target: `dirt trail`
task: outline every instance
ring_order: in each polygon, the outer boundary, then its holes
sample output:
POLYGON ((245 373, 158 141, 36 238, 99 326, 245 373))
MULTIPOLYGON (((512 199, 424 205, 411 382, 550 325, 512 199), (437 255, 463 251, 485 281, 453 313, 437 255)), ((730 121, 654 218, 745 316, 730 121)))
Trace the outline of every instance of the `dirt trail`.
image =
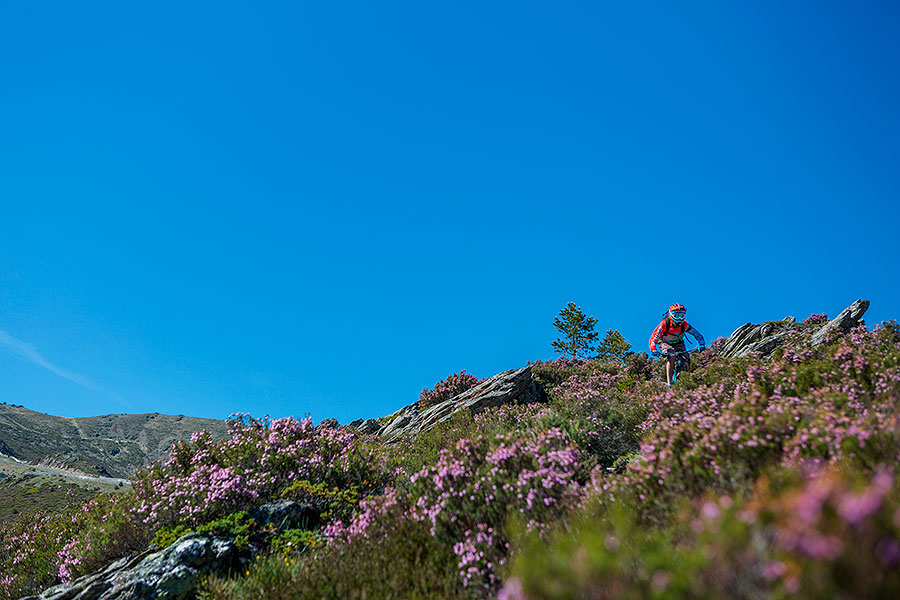
POLYGON ((29 474, 68 478, 87 484, 103 484, 112 486, 121 485, 130 485, 130 481, 126 479, 89 475, 75 471, 28 463, 0 454, 0 473, 15 476, 29 474))

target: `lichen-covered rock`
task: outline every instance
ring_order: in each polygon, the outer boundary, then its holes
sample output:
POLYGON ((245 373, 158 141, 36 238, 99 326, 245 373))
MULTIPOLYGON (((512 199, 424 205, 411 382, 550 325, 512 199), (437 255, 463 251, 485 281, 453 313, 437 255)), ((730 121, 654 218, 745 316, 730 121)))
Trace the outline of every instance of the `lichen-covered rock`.
POLYGON ((224 574, 237 566, 238 552, 232 539, 193 533, 180 538, 170 546, 160 551, 149 551, 114 562, 104 570, 80 578, 72 582, 55 586, 46 590, 39 596, 32 596, 22 600, 181 600, 193 597, 200 580, 211 573, 224 574))

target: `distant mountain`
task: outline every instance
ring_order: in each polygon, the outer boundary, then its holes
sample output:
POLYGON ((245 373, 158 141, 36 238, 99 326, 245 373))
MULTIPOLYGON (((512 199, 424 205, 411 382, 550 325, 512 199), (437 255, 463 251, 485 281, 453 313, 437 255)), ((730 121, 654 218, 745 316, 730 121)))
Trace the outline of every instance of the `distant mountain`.
POLYGON ((166 458, 173 441, 189 439, 193 432, 207 430, 215 440, 224 437, 227 431, 227 423, 219 420, 153 413, 147 414, 125 414, 80 418, 59 417, 36 412, 17 405, 0 403, 0 454, 34 464, 42 463, 107 477, 129 477, 137 467, 148 465, 157 460, 166 458))

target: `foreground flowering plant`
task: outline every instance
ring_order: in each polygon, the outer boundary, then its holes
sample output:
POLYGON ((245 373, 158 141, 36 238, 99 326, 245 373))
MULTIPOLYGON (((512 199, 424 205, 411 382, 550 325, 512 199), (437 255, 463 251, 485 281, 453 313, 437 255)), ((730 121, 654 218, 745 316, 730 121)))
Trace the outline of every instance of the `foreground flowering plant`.
MULTIPOLYGON (((900 337, 889 327, 879 327, 871 332, 860 326, 827 348, 816 351, 786 349, 775 361, 749 363, 743 368, 735 361, 729 374, 720 373, 716 383, 698 385, 692 389, 672 389, 650 398, 651 412, 642 427, 645 433, 639 458, 631 462, 628 473, 620 479, 600 478, 605 491, 625 490, 636 492, 639 500, 651 500, 664 508, 675 496, 700 493, 707 489, 729 492, 742 488, 768 466, 846 462, 867 470, 887 461, 896 462, 900 456, 900 413, 895 399, 900 386, 900 337)), ((718 368, 714 362, 705 373, 708 378, 718 368)))
POLYGON ((520 541, 520 550, 512 565, 512 574, 497 596, 503 600, 583 597, 652 598, 787 598, 812 600, 822 598, 895 598, 900 594, 900 489, 895 474, 884 469, 867 478, 848 474, 834 468, 814 468, 801 474, 794 470, 779 468, 779 482, 761 477, 748 497, 706 494, 691 501, 681 501, 673 510, 673 518, 664 529, 648 528, 634 504, 620 504, 600 513, 582 512, 571 520, 567 529, 520 541))
POLYGON ((453 449, 443 451, 436 465, 426 467, 411 477, 409 487, 363 502, 361 512, 348 524, 335 522, 325 530, 333 544, 352 543, 355 538, 390 534, 392 520, 411 520, 425 524, 433 537, 452 548, 458 559, 459 574, 465 586, 476 584, 492 589, 498 584, 497 571, 508 559, 509 543, 503 531, 506 520, 515 515, 534 530, 548 526, 573 506, 579 495, 579 485, 574 479, 579 453, 559 429, 550 429, 530 439, 499 435, 492 438, 484 436, 460 440, 453 449))
MULTIPOLYGON (((347 569, 360 572, 359 587, 377 597, 390 596, 397 569, 415 570, 422 561, 432 570, 419 579, 422 596, 489 598, 499 591, 504 598, 597 596, 601 592, 618 597, 830 597, 858 590, 869 598, 898 596, 900 501, 896 471, 900 450, 900 331, 896 324, 832 332, 824 345, 813 348, 808 340, 826 318, 816 314, 770 357, 721 358, 713 348, 698 355, 675 387, 666 390, 657 368, 643 355, 630 355, 625 363, 563 359, 533 364, 533 372, 550 396, 543 404, 502 406, 473 415, 464 412, 424 434, 389 444, 331 424, 313 425, 310 420, 233 418, 230 438, 216 442, 203 433, 173 447, 169 461, 137 473, 132 492, 77 505, 58 515, 34 515, 0 531, 0 598, 17 598, 98 568, 119 557, 144 547, 155 534, 202 527, 280 496, 322 501, 325 532, 304 532, 312 540, 329 539, 325 548, 303 543, 304 552, 282 561, 286 581, 317 581, 313 597, 341 597, 347 569), (374 555, 385 557, 383 575, 364 568, 379 562, 374 555)), ((257 590, 274 589, 262 568, 257 590)), ((240 577, 234 585, 219 581, 216 590, 240 589, 240 577)), ((221 598, 260 597, 225 592, 221 598)))
POLYGON ((144 522, 157 528, 178 523, 190 526, 209 521, 275 498, 295 481, 304 480, 339 488, 355 486, 366 491, 381 487, 392 478, 384 455, 370 439, 342 428, 314 426, 309 418, 298 421, 292 418, 258 420, 246 415, 236 415, 230 422, 230 437, 214 443, 207 432, 196 433, 189 442, 176 442, 166 463, 137 473, 133 485, 142 502, 134 511, 144 522))

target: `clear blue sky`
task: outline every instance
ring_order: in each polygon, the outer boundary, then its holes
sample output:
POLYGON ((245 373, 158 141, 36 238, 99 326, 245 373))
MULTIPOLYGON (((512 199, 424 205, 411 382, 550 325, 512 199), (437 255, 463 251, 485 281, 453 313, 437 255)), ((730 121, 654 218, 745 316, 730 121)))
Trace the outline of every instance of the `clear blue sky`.
POLYGON ((872 301, 868 322, 900 317, 900 9, 895 2, 609 2, 518 2, 4 2, 0 13, 0 400, 63 416, 156 412, 225 418, 232 412, 351 419, 384 415, 416 400, 421 389, 462 368, 482 377, 552 356, 553 318, 569 300, 599 319, 598 329, 617 328, 640 350, 670 302, 686 303, 689 319, 711 340, 746 322, 839 311, 860 296, 872 301))

